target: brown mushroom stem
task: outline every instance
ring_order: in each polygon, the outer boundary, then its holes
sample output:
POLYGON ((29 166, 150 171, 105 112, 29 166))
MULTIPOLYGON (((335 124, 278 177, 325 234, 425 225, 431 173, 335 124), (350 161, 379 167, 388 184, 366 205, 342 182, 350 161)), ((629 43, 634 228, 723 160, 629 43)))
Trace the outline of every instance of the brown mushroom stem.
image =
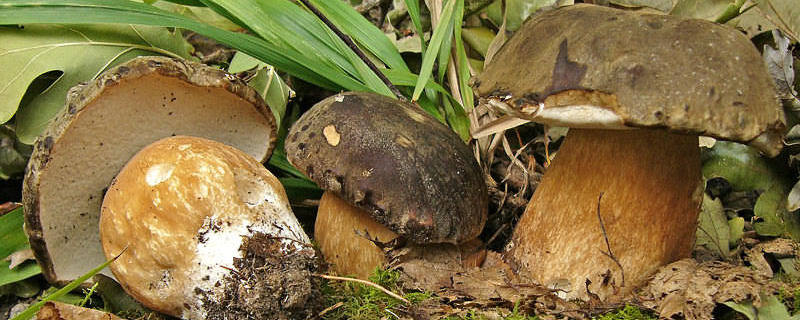
POLYGON ((597 130, 571 129, 530 202, 515 231, 506 257, 521 275, 547 286, 565 290, 567 298, 585 299, 596 293, 601 300, 624 295, 641 283, 661 266, 690 255, 692 248, 702 194, 700 155, 697 136, 660 132, 653 130, 597 130))
POLYGON ((383 266, 386 262, 386 256, 383 250, 373 243, 370 239, 382 242, 388 242, 394 239, 399 235, 372 219, 367 212, 338 198, 330 192, 324 192, 319 204, 314 233, 315 237, 326 260, 338 274, 351 275, 361 279, 367 279, 372 273, 376 267, 383 266))

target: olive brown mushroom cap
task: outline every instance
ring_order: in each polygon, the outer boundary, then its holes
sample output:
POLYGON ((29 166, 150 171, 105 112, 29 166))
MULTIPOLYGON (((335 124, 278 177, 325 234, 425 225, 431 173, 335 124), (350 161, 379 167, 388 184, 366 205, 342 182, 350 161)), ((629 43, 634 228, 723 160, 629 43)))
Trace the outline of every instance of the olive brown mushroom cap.
POLYGON ((663 15, 647 14, 592 5, 574 5, 544 12, 530 18, 504 46, 478 78, 475 87, 477 93, 493 104, 519 117, 557 126, 622 128, 627 127, 665 128, 671 131, 703 135, 750 144, 770 156, 775 156, 781 150, 785 121, 771 79, 757 50, 743 34, 731 27, 707 21, 663 15))
POLYGON ((225 72, 196 63, 162 57, 139 57, 109 70, 93 81, 73 87, 68 94, 66 105, 36 142, 26 173, 23 190, 23 201, 25 209, 25 228, 35 255, 48 281, 63 284, 71 281, 105 261, 100 244, 97 227, 103 194, 113 178, 136 151, 161 138, 182 134, 208 138, 234 146, 260 161, 266 161, 274 145, 276 128, 273 114, 255 90, 225 72))
POLYGON ((642 284, 662 265, 690 256, 703 192, 698 134, 751 144, 772 157, 780 152, 785 121, 772 81, 757 51, 746 37, 729 27, 705 21, 578 4, 533 15, 501 49, 479 77, 474 85, 483 102, 513 117, 571 128, 516 226, 504 256, 519 277, 556 289, 566 298, 617 302, 642 284))
POLYGON ((293 165, 317 183, 323 189, 369 213, 372 218, 415 243, 449 242, 456 243, 477 237, 485 223, 488 207, 488 197, 481 170, 467 145, 450 129, 412 104, 371 93, 341 93, 323 100, 303 115, 292 127, 287 137, 286 146, 287 157, 293 165))
POLYGON ((313 311, 312 304, 317 259, 308 237, 293 214, 282 185, 261 163, 237 149, 206 139, 184 136, 164 138, 149 145, 136 154, 117 175, 104 198, 99 226, 103 249, 107 258, 120 257, 109 266, 126 292, 148 307, 161 312, 186 319, 286 318, 287 313, 295 312, 298 316, 313 311))

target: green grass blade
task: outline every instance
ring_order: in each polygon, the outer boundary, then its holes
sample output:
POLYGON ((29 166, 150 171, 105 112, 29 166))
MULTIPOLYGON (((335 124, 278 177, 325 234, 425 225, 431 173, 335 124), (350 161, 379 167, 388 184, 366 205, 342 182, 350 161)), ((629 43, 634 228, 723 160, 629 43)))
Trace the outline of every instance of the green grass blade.
POLYGON ((469 84, 469 80, 471 76, 469 69, 469 62, 466 54, 465 45, 463 41, 461 33, 462 32, 460 22, 463 18, 464 10, 464 0, 457 0, 456 12, 453 17, 454 21, 454 35, 456 54, 455 62, 460 93, 462 100, 462 106, 463 111, 470 111, 474 106, 474 94, 472 89, 469 84))
POLYGON ((4 259, 9 255, 28 246, 28 242, 25 234, 23 230, 23 211, 22 207, 20 207, 0 216, 0 260, 4 259))
MULTIPOLYGON (((394 84, 398 86, 405 86, 412 87, 416 85, 418 81, 419 76, 410 72, 405 71, 401 71, 393 69, 381 69, 388 79, 394 84)), ((435 82, 430 77, 425 85, 426 88, 431 89, 446 96, 450 96, 450 92, 439 84, 435 82)))
POLYGON ((6 260, 0 260, 0 287, 32 277, 41 273, 41 270, 38 264, 34 261, 28 261, 11 269, 10 267, 10 262, 6 260))
POLYGON ((196 6, 200 7, 205 5, 199 0, 162 0, 160 1, 164 1, 182 5, 191 6, 196 6))
POLYGON ((404 0, 408 11, 408 14, 411 19, 416 32, 419 36, 421 44, 421 53, 424 57, 426 50, 426 44, 424 39, 422 23, 421 22, 420 11, 419 0, 404 0))
MULTIPOLYGON (((286 54, 304 58, 306 65, 325 66, 329 69, 337 71, 344 77, 352 76, 363 84, 368 83, 359 69, 358 64, 364 64, 358 60, 354 66, 353 60, 347 58, 350 49, 342 50, 341 40, 332 38, 326 34, 330 31, 311 14, 296 5, 284 0, 277 1, 233 0, 203 0, 206 4, 234 18, 250 30, 266 40, 285 50, 286 54)), ((351 90, 354 88, 344 87, 351 90)))
POLYGON ((41 273, 39 266, 34 262, 30 261, 22 264, 12 269, 9 268, 11 262, 5 259, 11 254, 22 249, 30 248, 23 228, 23 208, 20 207, 0 216, 0 286, 22 280, 41 273))
MULTIPOLYGON (((443 39, 439 49, 438 59, 438 69, 437 78, 440 83, 444 83, 445 76, 448 69, 448 64, 450 60, 451 56, 452 42, 452 36, 447 36, 443 38, 443 39)), ((453 29, 451 24, 447 23, 439 22, 446 28, 443 32, 447 35, 453 35, 453 29)))
MULTIPOLYGON (((370 90, 390 97, 394 97, 394 95, 388 87, 366 64, 365 62, 342 41, 335 41, 335 43, 339 49, 351 63, 357 73, 357 78, 361 79, 370 90)), ((337 37, 334 32, 328 29, 329 30, 324 31, 332 37, 337 37)))
POLYGON ((286 191, 288 198, 295 202, 307 199, 319 199, 322 195, 323 191, 316 184, 309 180, 305 179, 289 177, 290 178, 278 178, 286 191))
POLYGON ((195 31, 274 66, 310 83, 334 90, 346 89, 363 91, 367 89, 363 84, 341 70, 308 58, 284 47, 250 35, 222 30, 145 4, 122 0, 75 0, 67 1, 45 0, 8 0, 0 3, 0 24, 57 23, 120 23, 178 27, 195 31))
POLYGON ((117 260, 127 249, 126 247, 120 254, 93 269, 87 273, 63 287, 54 293, 43 298, 38 302, 19 314, 10 320, 26 320, 32 318, 45 303, 53 300, 65 295, 74 290, 87 280, 104 269, 113 262, 117 260))
MULTIPOLYGON (((449 0, 445 5, 442 11, 440 23, 434 31, 430 41, 428 49, 423 57, 422 64, 419 77, 412 96, 412 100, 416 101, 422 93, 426 83, 430 79, 433 67, 443 43, 447 37, 452 37, 452 25, 453 21, 452 18, 454 11, 456 0, 449 0), (448 29, 451 31, 448 35, 448 29)), ((445 66, 440 67, 445 68, 445 66)))
POLYGON ((344 87, 350 90, 364 89, 364 85, 371 90, 366 91, 380 91, 379 79, 370 72, 366 73, 367 67, 338 37, 333 36, 329 29, 313 15, 300 7, 288 1, 222 0, 204 0, 208 3, 220 7, 243 23, 251 30, 263 38, 279 47, 283 48, 290 54, 303 57, 308 60, 307 65, 324 65, 331 69, 340 71, 344 76, 356 79, 361 83, 360 87, 344 87))
POLYGON ((350 36, 354 41, 374 55, 390 68, 405 71, 409 70, 405 62, 397 49, 388 38, 376 27, 344 1, 315 0, 310 1, 332 22, 346 34, 350 36))

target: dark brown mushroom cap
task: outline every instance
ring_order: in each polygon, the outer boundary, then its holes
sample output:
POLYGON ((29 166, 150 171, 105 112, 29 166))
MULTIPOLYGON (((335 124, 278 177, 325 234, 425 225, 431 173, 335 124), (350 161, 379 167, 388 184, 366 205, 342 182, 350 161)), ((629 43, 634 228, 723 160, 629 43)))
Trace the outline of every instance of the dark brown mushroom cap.
POLYGON ((449 242, 454 243, 477 237, 485 223, 488 207, 487 189, 480 169, 468 146, 450 129, 412 104, 371 93, 341 93, 321 101, 302 116, 292 127, 286 141, 287 157, 292 164, 326 190, 370 213, 374 219, 415 243, 449 242))
MULTIPOLYGON (((728 26, 700 20, 661 15, 647 14, 590 5, 574 5, 545 12, 533 17, 508 41, 478 78, 474 89, 483 97, 502 101, 518 116, 545 123, 555 116, 557 125, 572 126, 559 112, 570 111, 567 107, 591 105, 613 112, 620 127, 660 127, 674 131, 704 135, 751 144, 769 155, 776 155, 781 149, 785 120, 770 77, 757 50, 742 33, 728 26)), ((585 109, 570 110, 583 121, 575 126, 594 127, 594 123, 586 123, 585 109)), ((599 126, 613 126, 607 121, 599 126)))

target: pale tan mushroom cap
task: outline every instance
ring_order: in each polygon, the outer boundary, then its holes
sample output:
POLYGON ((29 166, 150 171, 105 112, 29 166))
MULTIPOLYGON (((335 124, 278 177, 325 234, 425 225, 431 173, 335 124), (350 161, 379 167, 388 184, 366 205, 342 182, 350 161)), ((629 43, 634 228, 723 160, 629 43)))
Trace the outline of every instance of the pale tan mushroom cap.
POLYGON ((90 83, 78 85, 70 90, 65 107, 37 140, 25 177, 23 194, 26 233, 47 281, 64 285, 104 262, 97 227, 103 193, 124 164, 141 148, 159 139, 175 135, 191 135, 219 141, 242 150, 260 161, 266 161, 274 145, 276 130, 274 116, 255 90, 242 81, 222 71, 201 64, 161 57, 140 57, 109 70, 90 83))
POLYGON ((311 243, 292 213, 285 193, 279 181, 257 161, 237 149, 209 140, 191 137, 179 136, 161 140, 148 146, 135 155, 115 179, 104 199, 100 222, 100 235, 106 257, 110 258, 129 248, 110 267, 116 277, 128 293, 148 307, 175 316, 202 320, 202 292, 215 292, 223 289, 219 282, 234 269, 233 258, 243 258, 240 249, 244 239, 258 232, 283 239, 290 244, 301 245, 311 243))
POLYGON ((506 43, 479 77, 474 85, 477 93, 511 114, 543 123, 561 126, 592 128, 650 127, 709 136, 751 144, 772 157, 781 150, 785 119, 770 77, 757 50, 743 34, 731 27, 706 21, 661 15, 646 14, 591 5, 574 5, 542 13, 533 17, 506 43))

